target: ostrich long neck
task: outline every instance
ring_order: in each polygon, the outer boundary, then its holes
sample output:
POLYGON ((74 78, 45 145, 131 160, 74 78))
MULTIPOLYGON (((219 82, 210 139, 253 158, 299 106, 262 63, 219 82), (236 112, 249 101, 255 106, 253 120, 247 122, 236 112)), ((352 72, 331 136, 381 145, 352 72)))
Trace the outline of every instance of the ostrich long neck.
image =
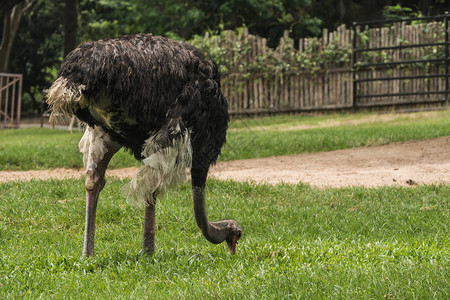
POLYGON ((192 184, 193 202, 195 218, 198 226, 201 229, 204 236, 209 242, 216 244, 223 242, 227 237, 228 233, 227 226, 229 221, 223 221, 211 222, 208 220, 205 203, 205 186, 209 165, 206 166, 199 164, 199 160, 193 159, 193 167, 191 168, 192 184))
POLYGON ((226 221, 209 222, 206 211, 205 202, 205 189, 203 185, 202 187, 193 185, 192 187, 194 207, 195 218, 198 226, 202 231, 203 234, 208 241, 215 244, 218 244, 222 242, 226 239, 228 234, 227 227, 228 222, 226 221))

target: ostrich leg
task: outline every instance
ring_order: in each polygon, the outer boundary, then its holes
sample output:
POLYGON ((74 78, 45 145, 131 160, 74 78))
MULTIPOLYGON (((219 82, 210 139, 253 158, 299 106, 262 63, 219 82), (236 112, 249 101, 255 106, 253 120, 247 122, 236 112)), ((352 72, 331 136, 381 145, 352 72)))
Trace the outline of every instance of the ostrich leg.
POLYGON ((147 199, 145 205, 144 229, 143 237, 142 252, 143 254, 146 253, 153 256, 155 249, 155 213, 156 199, 155 195, 152 195, 151 199, 147 199))
POLYGON ((112 157, 121 147, 118 143, 112 141, 108 135, 99 127, 88 128, 80 142, 80 151, 83 152, 85 165, 86 165, 86 178, 85 182, 86 196, 86 210, 85 231, 83 251, 83 255, 87 257, 91 256, 94 251, 95 222, 96 214, 96 209, 99 195, 105 184, 104 177, 108 163, 112 157))
POLYGON ((196 159, 194 154, 192 169, 191 168, 193 198, 195 219, 198 226, 201 230, 205 238, 210 242, 214 244, 218 244, 226 240, 230 253, 234 254, 236 249, 236 245, 242 233, 242 229, 236 221, 232 220, 227 220, 212 222, 209 221, 207 216, 205 204, 205 186, 209 165, 205 167, 200 160, 196 159))

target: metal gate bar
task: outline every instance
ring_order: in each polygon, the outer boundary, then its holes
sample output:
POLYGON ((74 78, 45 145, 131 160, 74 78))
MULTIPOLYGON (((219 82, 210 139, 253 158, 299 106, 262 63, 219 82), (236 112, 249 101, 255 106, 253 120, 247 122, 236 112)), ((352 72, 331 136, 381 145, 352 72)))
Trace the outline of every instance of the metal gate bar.
POLYGON ((422 75, 404 76, 384 77, 370 78, 360 79, 356 79, 356 82, 363 82, 376 81, 395 80, 399 80, 418 79, 433 78, 446 77, 450 77, 450 74, 431 74, 429 75, 422 75))
POLYGON ((450 42, 439 42, 437 43, 433 43, 415 44, 411 44, 394 46, 380 47, 371 48, 365 49, 354 49, 354 51, 358 53, 361 52, 375 51, 390 50, 402 49, 413 48, 423 47, 434 46, 441 46, 450 45, 450 42))

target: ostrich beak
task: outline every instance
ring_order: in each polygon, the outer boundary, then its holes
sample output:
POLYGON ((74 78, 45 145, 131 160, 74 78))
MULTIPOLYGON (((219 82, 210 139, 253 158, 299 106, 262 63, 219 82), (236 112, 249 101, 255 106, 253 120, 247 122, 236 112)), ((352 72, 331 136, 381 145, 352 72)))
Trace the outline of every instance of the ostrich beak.
POLYGON ((238 245, 238 240, 239 240, 242 234, 242 230, 243 229, 239 228, 235 231, 237 232, 233 234, 230 238, 226 240, 229 250, 231 254, 235 254, 236 248, 237 243, 238 245))

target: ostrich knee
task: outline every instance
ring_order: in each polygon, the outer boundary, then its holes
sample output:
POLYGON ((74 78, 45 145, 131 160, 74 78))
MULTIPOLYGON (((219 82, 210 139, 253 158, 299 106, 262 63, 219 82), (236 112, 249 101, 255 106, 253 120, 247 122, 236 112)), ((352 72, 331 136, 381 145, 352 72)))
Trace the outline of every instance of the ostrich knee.
POLYGON ((100 192, 103 188, 105 184, 105 181, 103 177, 99 172, 95 163, 93 163, 87 168, 86 172, 85 187, 87 192, 91 192, 96 191, 100 192))

